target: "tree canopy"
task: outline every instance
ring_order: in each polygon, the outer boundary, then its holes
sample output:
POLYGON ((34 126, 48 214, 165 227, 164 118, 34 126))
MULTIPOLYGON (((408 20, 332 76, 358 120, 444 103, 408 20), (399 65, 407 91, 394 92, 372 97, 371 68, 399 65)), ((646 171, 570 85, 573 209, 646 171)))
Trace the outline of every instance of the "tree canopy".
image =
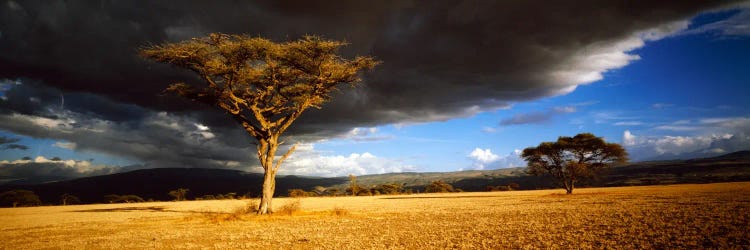
POLYGON ((567 193, 571 194, 576 183, 584 179, 594 177, 601 169, 616 163, 622 163, 627 161, 627 153, 621 145, 614 143, 607 143, 601 138, 589 133, 584 133, 571 137, 560 136, 556 142, 542 142, 536 147, 525 148, 521 156, 527 161, 527 173, 534 175, 550 175, 560 181, 566 189, 567 193))
POLYGON ((357 57, 350 61, 337 56, 338 48, 347 43, 338 41, 326 40, 316 36, 307 36, 297 41, 282 43, 276 43, 263 38, 215 33, 205 37, 182 42, 153 46, 141 50, 141 55, 152 60, 166 63, 193 71, 201 77, 206 86, 200 87, 185 83, 174 83, 166 90, 191 99, 219 107, 232 115, 250 134, 258 139, 263 139, 284 132, 305 109, 311 107, 320 108, 340 83, 352 84, 359 83, 358 70, 372 68, 378 63, 372 57, 357 57))

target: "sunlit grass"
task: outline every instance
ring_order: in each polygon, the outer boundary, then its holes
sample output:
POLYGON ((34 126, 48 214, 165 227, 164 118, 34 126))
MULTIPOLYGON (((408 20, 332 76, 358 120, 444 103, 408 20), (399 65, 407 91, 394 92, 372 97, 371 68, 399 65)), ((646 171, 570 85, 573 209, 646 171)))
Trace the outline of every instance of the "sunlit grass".
POLYGON ((691 185, 577 189, 573 195, 564 195, 564 190, 519 191, 507 192, 406 195, 401 196, 282 198, 274 200, 275 214, 270 216, 257 216, 252 213, 253 201, 237 200, 142 203, 0 209, 0 239, 5 247, 18 249, 59 247, 68 248, 276 248, 292 249, 331 248, 479 248, 733 248, 750 246, 747 228, 750 220, 750 182, 691 185))

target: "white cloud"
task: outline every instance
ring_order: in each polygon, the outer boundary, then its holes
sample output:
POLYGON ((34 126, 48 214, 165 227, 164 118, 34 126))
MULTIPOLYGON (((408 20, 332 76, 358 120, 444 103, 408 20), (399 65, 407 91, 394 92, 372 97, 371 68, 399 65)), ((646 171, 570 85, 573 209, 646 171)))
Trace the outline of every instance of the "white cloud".
POLYGON ((348 155, 324 155, 324 152, 315 150, 314 144, 299 144, 295 152, 285 161, 280 169, 280 174, 295 175, 320 176, 332 177, 337 176, 345 176, 349 174, 360 175, 410 171, 416 171, 416 167, 396 159, 379 157, 368 152, 358 153, 352 153, 348 155))
POLYGON ((497 133, 499 131, 498 129, 494 127, 484 126, 483 128, 482 126, 481 132, 485 133, 489 133, 489 134, 493 133, 497 133))
POLYGON ((77 145, 76 143, 72 142, 56 142, 51 146, 62 148, 71 150, 75 150, 77 145))
POLYGON ((196 123, 194 123, 194 124, 198 130, 203 131, 208 131, 210 130, 209 127, 202 124, 196 123))
POLYGON ((609 123, 614 121, 633 120, 637 120, 641 117, 623 115, 622 112, 616 111, 599 111, 597 112, 592 112, 590 113, 593 118, 595 123, 600 124, 605 123, 609 123))
POLYGON ((201 124, 195 123, 194 125, 196 126, 197 130, 197 131, 192 132, 202 137, 204 139, 211 139, 215 137, 215 134, 211 132, 209 127, 201 124))
POLYGON ((348 132, 343 135, 342 138, 351 140, 359 142, 366 142, 388 140, 393 138, 391 135, 379 134, 379 131, 377 127, 357 127, 352 129, 348 132))
POLYGON ((60 129, 61 133, 68 129, 71 129, 76 122, 75 120, 68 118, 51 119, 49 118, 37 116, 30 116, 19 114, 13 114, 12 116, 15 118, 24 119, 37 126, 44 127, 50 129, 60 129))
POLYGON ((668 125, 660 125, 662 126, 658 126, 654 128, 660 130, 680 131, 694 131, 702 129, 699 127, 692 126, 688 126, 668 125))
POLYGON ((660 126, 656 128, 657 130, 670 129, 675 132, 684 132, 699 133, 694 135, 662 136, 658 135, 650 136, 637 136, 633 134, 628 130, 624 131, 623 136, 623 143, 626 147, 634 160, 645 159, 664 156, 675 158, 684 158, 705 157, 723 153, 727 153, 742 150, 750 150, 750 119, 742 117, 737 117, 733 118, 717 118, 703 119, 697 124, 690 126, 690 121, 677 121, 680 123, 689 125, 670 125, 660 126))
POLYGON ((664 103, 654 103, 653 105, 652 103, 652 108, 659 109, 667 108, 670 107, 674 106, 674 104, 664 103))
POLYGON ((622 140, 624 145, 629 146, 635 145, 635 138, 636 138, 629 130, 625 130, 623 134, 623 136, 622 140))
POLYGON ((621 122, 617 122, 612 125, 619 126, 638 126, 643 124, 642 122, 634 121, 625 121, 621 122))
POLYGON ((556 82, 566 87, 559 94, 565 94, 573 91, 577 85, 581 85, 591 83, 603 79, 603 73, 612 70, 621 68, 627 65, 632 61, 639 60, 640 56, 628 53, 644 46, 647 41, 655 41, 674 34, 687 28, 689 23, 686 21, 680 21, 662 25, 654 28, 637 32, 622 40, 605 43, 594 43, 584 47, 567 62, 562 64, 557 69, 548 74, 556 82))
MULTIPOLYGON (((517 149, 505 155, 499 155, 492 153, 490 149, 475 148, 471 153, 467 156, 472 162, 470 169, 477 170, 493 169, 502 168, 522 167, 526 165, 525 161, 520 157, 523 150, 517 149)), ((465 170, 464 168, 460 168, 459 171, 465 170)))
POLYGON ((476 148, 469 154, 469 158, 470 158, 480 163, 484 164, 493 162, 499 159, 498 155, 492 153, 490 149, 484 149, 476 148))
POLYGON ((573 113, 577 111, 576 107, 572 106, 565 106, 561 107, 554 107, 553 110, 557 113, 573 113))

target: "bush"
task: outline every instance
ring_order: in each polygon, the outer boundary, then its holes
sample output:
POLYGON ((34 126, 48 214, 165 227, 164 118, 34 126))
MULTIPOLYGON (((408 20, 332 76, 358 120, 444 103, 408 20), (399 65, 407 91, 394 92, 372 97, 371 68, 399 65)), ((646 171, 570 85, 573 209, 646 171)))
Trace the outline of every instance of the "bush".
POLYGON ((425 187, 425 192, 428 193, 440 193, 451 192, 455 192, 454 188, 451 185, 440 180, 433 182, 425 187))
POLYGON ((335 207, 331 212, 332 215, 341 216, 348 215, 349 213, 349 211, 343 208, 337 207, 335 207))
POLYGON ((119 195, 111 194, 109 195, 105 195, 104 198, 106 202, 111 203, 129 203, 140 202, 144 202, 146 201, 142 198, 136 195, 119 195))
POLYGON ((249 200, 246 205, 239 207, 228 213, 212 212, 204 212, 200 213, 205 219, 214 223, 218 223, 228 221, 235 221, 244 219, 247 216, 257 213, 257 209, 259 204, 259 200, 249 200))
POLYGON ((300 212, 301 210, 301 203, 300 199, 297 199, 283 206, 279 209, 280 210, 274 212, 275 214, 288 215, 293 215, 300 212))
POLYGON ((61 204, 64 205, 69 205, 80 204, 81 202, 79 198, 75 196, 66 193, 62 195, 61 194, 60 200, 61 198, 61 204))
POLYGON ((358 190, 360 191, 355 195, 360 196, 372 196, 372 191, 371 193, 370 189, 362 188, 358 190))
POLYGON ((177 201, 182 201, 186 200, 186 195, 189 190, 190 189, 181 188, 177 188, 179 189, 169 191, 168 194, 169 195, 175 198, 174 200, 177 201))
POLYGON ((30 206, 36 206, 41 205, 41 201, 37 195, 33 191, 25 190, 14 190, 10 191, 0 193, 0 206, 5 207, 30 206))
POLYGON ((340 190, 337 188, 334 187, 326 189, 326 193, 331 196, 335 197, 339 194, 340 190))
POLYGON ((354 196, 368 196, 372 195, 372 194, 369 188, 366 188, 356 184, 346 188, 345 192, 354 196))
POLYGON ((382 184, 377 186, 373 189, 379 194, 383 194, 390 195, 400 194, 404 191, 403 184, 382 184))
POLYGON ((305 191, 301 189, 291 189, 287 191, 289 192, 288 193, 289 197, 307 197, 308 195, 309 194, 305 191))

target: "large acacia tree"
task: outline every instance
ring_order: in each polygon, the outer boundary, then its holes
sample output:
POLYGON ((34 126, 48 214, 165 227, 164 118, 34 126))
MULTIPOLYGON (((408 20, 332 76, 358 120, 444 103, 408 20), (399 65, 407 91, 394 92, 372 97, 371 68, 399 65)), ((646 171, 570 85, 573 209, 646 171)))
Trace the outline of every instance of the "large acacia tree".
POLYGON ((534 175, 550 175, 562 183, 565 189, 567 194, 571 194, 577 182, 581 180, 595 176, 601 169, 617 163, 623 163, 627 161, 627 153, 621 145, 614 143, 607 143, 601 137, 597 137, 589 133, 584 133, 571 137, 559 137, 556 142, 542 142, 536 147, 525 148, 521 156, 527 161, 527 173, 534 175))
POLYGON ((299 40, 279 43, 258 37, 214 33, 206 37, 175 43, 168 43, 147 47, 140 50, 141 56, 159 62, 166 63, 192 71, 199 76, 200 81, 188 83, 174 83, 168 87, 167 91, 192 100, 217 107, 229 114, 251 136, 257 140, 257 155, 264 170, 264 180, 258 214, 272 213, 272 200, 275 188, 275 176, 283 161, 293 153, 296 144, 281 156, 277 156, 277 151, 282 142, 279 138, 301 114, 310 107, 321 108, 322 104, 331 98, 331 93, 341 84, 355 85, 360 80, 359 71, 372 68, 379 63, 371 57, 364 56, 351 59, 342 58, 338 53, 338 49, 346 43, 323 39, 316 36, 307 36, 299 40))

